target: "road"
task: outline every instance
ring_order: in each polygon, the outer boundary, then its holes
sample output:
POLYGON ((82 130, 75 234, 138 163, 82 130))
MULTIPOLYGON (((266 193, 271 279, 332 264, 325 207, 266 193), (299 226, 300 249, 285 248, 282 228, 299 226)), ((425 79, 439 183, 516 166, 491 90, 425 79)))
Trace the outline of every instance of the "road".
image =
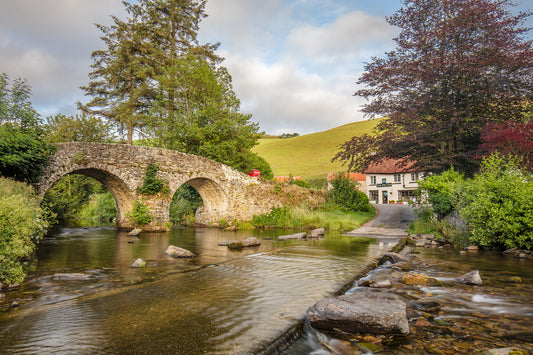
POLYGON ((417 219, 417 217, 413 207, 408 205, 392 205, 376 204, 377 213, 376 217, 359 228, 345 234, 346 235, 380 237, 403 237, 407 236, 406 230, 410 221, 417 219))

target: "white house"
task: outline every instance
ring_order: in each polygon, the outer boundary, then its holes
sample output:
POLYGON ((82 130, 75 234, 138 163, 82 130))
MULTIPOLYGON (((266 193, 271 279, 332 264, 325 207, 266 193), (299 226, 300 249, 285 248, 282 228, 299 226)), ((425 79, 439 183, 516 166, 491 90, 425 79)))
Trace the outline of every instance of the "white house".
POLYGON ((417 180, 424 178, 425 173, 414 168, 414 162, 407 162, 402 165, 400 160, 385 159, 379 163, 370 165, 365 171, 366 177, 366 192, 371 202, 383 204, 412 201, 416 200, 415 192, 418 187, 417 180))

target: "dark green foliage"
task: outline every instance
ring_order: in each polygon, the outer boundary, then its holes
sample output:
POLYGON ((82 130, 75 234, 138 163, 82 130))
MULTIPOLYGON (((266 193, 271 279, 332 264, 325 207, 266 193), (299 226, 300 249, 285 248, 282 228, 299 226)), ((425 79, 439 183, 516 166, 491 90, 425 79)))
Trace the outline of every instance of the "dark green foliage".
POLYGON ((202 199, 198 192, 190 185, 186 183, 179 188, 174 195, 172 202, 169 208, 169 212, 170 220, 173 225, 190 224, 194 223, 195 212, 203 203, 202 199))
POLYGON ((30 101, 31 89, 26 81, 19 79, 14 81, 12 85, 9 85, 9 77, 5 74, 0 74, 0 175, 21 181, 36 182, 41 174, 49 156, 53 153, 53 147, 43 141, 43 132, 38 115, 32 107, 30 101))
MULTIPOLYGON (((467 224, 470 235, 470 242, 482 246, 498 246, 524 248, 533 249, 533 192, 533 181, 530 174, 520 168, 512 158, 494 154, 483 160, 480 172, 472 178, 464 180, 462 176, 452 169, 438 176, 432 176, 421 183, 421 190, 427 193, 429 202, 433 203, 433 208, 441 217, 445 214, 459 213, 464 219, 467 224)), ((445 226, 444 222, 436 220, 435 225, 441 229, 445 226)))
POLYGON ((533 180, 531 175, 517 165, 515 160, 503 157, 497 154, 493 154, 482 162, 481 171, 473 178, 466 181, 462 189, 459 203, 459 211, 468 224, 471 235, 471 241, 479 245, 485 246, 500 245, 500 246, 533 249, 533 180))
POLYGON ((144 202, 135 199, 132 210, 127 213, 126 216, 131 223, 136 227, 141 227, 149 223, 154 219, 150 212, 148 208, 144 202))
POLYGON ((347 175, 342 173, 338 173, 333 180, 330 181, 333 188, 329 191, 327 197, 328 201, 337 205, 347 211, 371 211, 372 209, 367 195, 357 189, 357 184, 349 179, 347 175))
POLYGON ((147 168, 143 185, 138 187, 137 190, 138 193, 146 195, 152 195, 156 194, 160 192, 168 192, 168 188, 163 180, 157 177, 157 173, 159 170, 159 166, 155 164, 150 163, 147 168))
POLYGON ((28 267, 30 258, 35 248, 36 243, 44 234, 49 224, 49 214, 39 206, 39 197, 35 195, 32 188, 24 183, 18 182, 0 177, 0 281, 4 282, 8 284, 22 282, 26 274, 28 267))

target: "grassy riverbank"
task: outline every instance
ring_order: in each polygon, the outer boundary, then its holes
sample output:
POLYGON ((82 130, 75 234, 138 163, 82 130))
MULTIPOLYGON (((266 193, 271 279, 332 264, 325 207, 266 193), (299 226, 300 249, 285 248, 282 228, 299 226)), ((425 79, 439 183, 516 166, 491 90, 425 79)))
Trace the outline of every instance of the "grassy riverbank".
POLYGON ((284 228, 309 229, 322 227, 330 231, 338 231, 342 232, 355 229, 373 218, 377 212, 373 209, 370 211, 345 211, 334 205, 327 204, 321 208, 298 207, 290 208, 283 207, 274 209, 271 213, 254 217, 253 221, 248 223, 254 228, 284 228))

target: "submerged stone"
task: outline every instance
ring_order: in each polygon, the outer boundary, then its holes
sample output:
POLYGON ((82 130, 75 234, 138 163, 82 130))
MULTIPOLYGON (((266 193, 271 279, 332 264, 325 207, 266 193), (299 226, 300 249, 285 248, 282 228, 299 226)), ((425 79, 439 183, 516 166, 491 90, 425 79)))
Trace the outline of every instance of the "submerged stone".
POLYGON ((436 286, 442 286, 442 282, 432 277, 422 274, 412 273, 408 273, 402 277, 401 281, 403 284, 410 285, 436 286))
POLYGON ((52 280, 56 280, 75 281, 81 281, 88 280, 94 277, 92 276, 94 275, 79 273, 57 273, 53 275, 52 276, 52 280))

